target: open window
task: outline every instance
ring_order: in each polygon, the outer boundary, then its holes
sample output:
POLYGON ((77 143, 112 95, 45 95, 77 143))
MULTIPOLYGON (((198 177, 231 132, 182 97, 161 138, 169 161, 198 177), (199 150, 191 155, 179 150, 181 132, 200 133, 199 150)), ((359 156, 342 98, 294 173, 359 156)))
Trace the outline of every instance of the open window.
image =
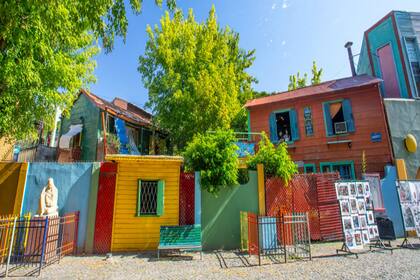
POLYGON ((138 180, 137 208, 136 216, 159 216, 163 215, 164 203, 164 180, 138 180))
POLYGON ((323 104, 324 112, 324 117, 326 126, 327 136, 331 136, 343 134, 346 134, 350 132, 354 132, 355 130, 353 115, 350 100, 344 99, 345 100, 337 101, 327 102, 323 104))
POLYGON ((297 121, 297 115, 295 109, 289 109, 287 110, 277 111, 270 113, 270 138, 273 143, 288 142, 293 142, 299 139, 299 133, 297 121))

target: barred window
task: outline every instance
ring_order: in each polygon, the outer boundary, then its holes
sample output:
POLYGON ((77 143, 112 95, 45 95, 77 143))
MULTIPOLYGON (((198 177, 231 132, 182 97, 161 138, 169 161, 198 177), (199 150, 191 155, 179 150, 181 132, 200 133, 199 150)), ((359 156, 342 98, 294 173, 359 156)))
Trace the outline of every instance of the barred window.
POLYGON ((139 180, 138 185, 137 211, 137 216, 160 216, 163 214, 164 188, 164 180, 139 180))

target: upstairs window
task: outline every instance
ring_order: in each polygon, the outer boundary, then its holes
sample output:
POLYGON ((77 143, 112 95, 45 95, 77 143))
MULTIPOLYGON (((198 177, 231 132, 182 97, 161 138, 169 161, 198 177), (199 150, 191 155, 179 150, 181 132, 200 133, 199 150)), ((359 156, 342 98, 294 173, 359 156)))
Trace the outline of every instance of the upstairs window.
POLYGON ((408 58, 415 84, 416 84, 417 96, 419 96, 420 86, 420 63, 418 51, 417 43, 415 38, 405 38, 406 47, 407 51, 408 58))
POLYGON ((163 215, 164 191, 164 180, 139 180, 138 183, 137 206, 137 216, 159 216, 163 215))
POLYGON ((270 138, 273 143, 289 142, 293 142, 299 139, 299 133, 297 121, 297 115, 295 109, 288 109, 286 110, 271 112, 270 117, 270 138))
POLYGON ((336 135, 345 134, 349 132, 354 132, 355 130, 353 115, 350 100, 345 99, 341 101, 327 102, 323 104, 324 114, 327 136, 332 136, 336 135))

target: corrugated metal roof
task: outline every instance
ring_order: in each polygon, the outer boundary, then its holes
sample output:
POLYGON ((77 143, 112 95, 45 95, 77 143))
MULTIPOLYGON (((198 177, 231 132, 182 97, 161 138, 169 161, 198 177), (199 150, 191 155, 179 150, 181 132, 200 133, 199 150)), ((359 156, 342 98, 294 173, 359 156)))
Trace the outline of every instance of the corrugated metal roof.
MULTIPOLYGON (((85 94, 94 104, 96 106, 105 111, 105 110, 109 113, 117 117, 120 117, 125 118, 129 121, 135 124, 150 126, 152 122, 152 118, 146 118, 140 115, 128 110, 126 110, 114 104, 103 99, 88 91, 84 89, 82 89, 80 94, 85 94)), ((137 109, 141 110, 143 109, 139 108, 137 109)))
POLYGON ((323 94, 361 87, 376 84, 380 82, 381 80, 377 78, 366 75, 358 75, 360 76, 350 77, 324 82, 317 85, 302 88, 291 91, 282 92, 272 95, 265 97, 255 99, 248 101, 245 105, 247 108, 275 102, 285 101, 287 100, 306 97, 310 96, 323 94))

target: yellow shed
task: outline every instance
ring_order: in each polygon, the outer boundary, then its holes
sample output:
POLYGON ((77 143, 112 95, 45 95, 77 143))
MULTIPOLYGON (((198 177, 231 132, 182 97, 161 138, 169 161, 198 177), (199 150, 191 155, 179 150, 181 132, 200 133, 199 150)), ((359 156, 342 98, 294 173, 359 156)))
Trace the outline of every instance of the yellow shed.
POLYGON ((110 155, 105 160, 117 162, 118 166, 114 208, 112 238, 111 251, 115 252, 120 251, 132 251, 153 250, 157 249, 159 241, 160 225, 178 225, 179 217, 179 198, 180 166, 183 161, 182 157, 154 156, 110 155))

